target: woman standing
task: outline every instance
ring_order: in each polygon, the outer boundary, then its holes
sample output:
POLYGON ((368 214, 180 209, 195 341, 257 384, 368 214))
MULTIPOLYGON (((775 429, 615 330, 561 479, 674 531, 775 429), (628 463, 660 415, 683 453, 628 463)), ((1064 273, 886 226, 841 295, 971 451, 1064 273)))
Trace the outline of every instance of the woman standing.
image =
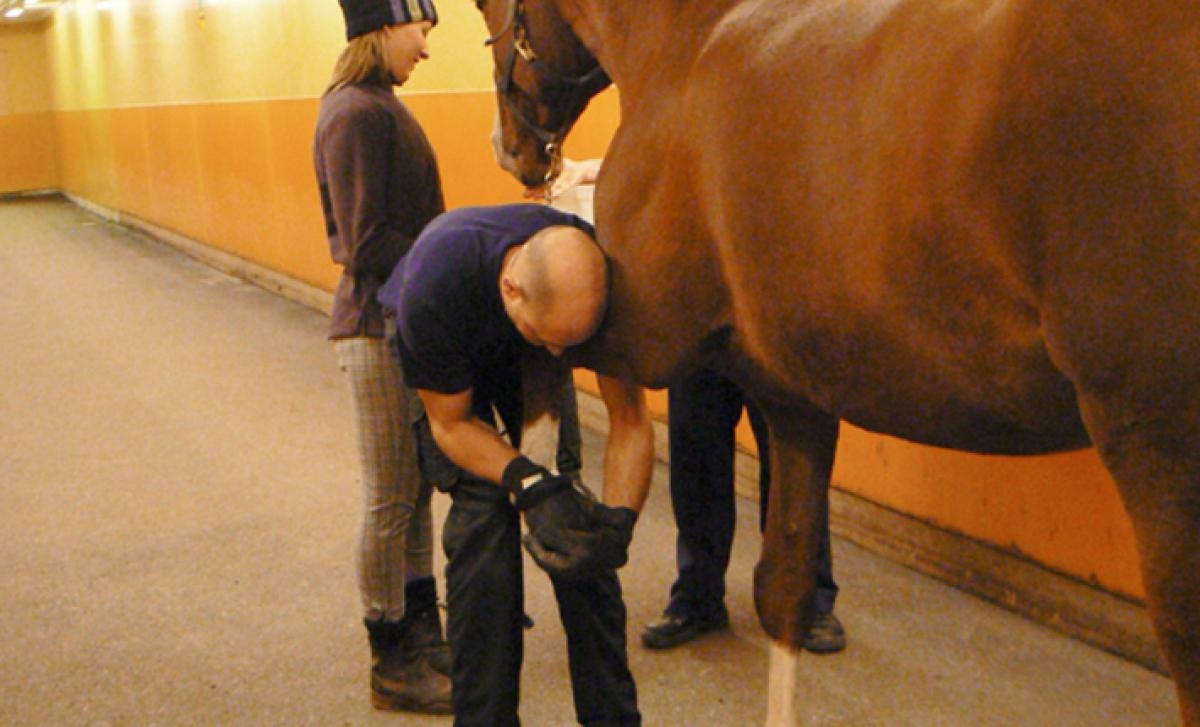
POLYGON ((425 225, 444 209, 436 159, 427 138, 411 113, 396 97, 392 87, 404 84, 417 64, 428 57, 426 39, 438 18, 430 0, 340 0, 348 38, 321 102, 314 143, 314 160, 332 259, 344 268, 334 299, 330 336, 352 393, 363 486, 364 512, 357 556, 358 580, 373 663, 370 682, 372 703, 378 709, 450 714, 449 652, 442 635, 432 563, 431 487, 420 478, 410 410, 412 398, 403 386, 400 368, 386 341, 389 325, 375 294, 425 225))

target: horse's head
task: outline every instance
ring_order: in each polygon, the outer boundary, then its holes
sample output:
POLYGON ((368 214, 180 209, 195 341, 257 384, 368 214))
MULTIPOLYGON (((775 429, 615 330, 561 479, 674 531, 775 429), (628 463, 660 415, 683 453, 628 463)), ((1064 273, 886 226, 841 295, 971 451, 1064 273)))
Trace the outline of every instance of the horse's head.
POLYGON ((592 97, 610 84, 609 77, 560 14, 554 0, 475 0, 484 16, 490 35, 486 42, 493 50, 498 107, 497 123, 493 133, 493 146, 499 165, 528 187, 540 186, 556 177, 561 163, 561 143, 592 97))

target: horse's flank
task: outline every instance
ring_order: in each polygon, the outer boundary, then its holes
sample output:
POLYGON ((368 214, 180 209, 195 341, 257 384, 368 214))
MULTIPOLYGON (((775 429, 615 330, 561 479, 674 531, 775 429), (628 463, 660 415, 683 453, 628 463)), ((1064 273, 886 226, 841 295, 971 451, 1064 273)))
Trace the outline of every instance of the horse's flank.
MULTIPOLYGON (((638 271, 616 309, 639 311, 629 327, 616 320, 596 348, 609 353, 636 348, 636 378, 657 386, 702 357, 715 339, 730 345, 736 365, 752 372, 764 389, 804 390, 812 402, 854 423, 928 443, 987 451, 1031 452, 1086 445, 1071 383, 1061 370, 1074 362, 1069 333, 1058 321, 1072 311, 1070 285, 1045 286, 1046 271, 1078 266, 1100 246, 1159 244, 1182 222, 1163 209, 1149 232, 1127 235, 1131 213, 1146 223, 1142 195, 1164 204, 1152 180, 1197 174, 1184 166, 1198 151, 1185 145, 1172 155, 1130 155, 1145 139, 1163 139, 1162 126, 1198 118, 1161 86, 1196 57, 1182 36, 1173 44, 1163 34, 1189 28, 1161 17, 1152 54, 1143 35, 1154 26, 1140 14, 1136 24, 1101 4, 1075 10, 1070 3, 760 2, 690 3, 675 9, 703 17, 687 32, 689 18, 660 9, 606 22, 623 24, 625 41, 600 41, 598 54, 621 88, 623 122, 611 146, 597 195, 598 229, 618 266, 638 271), (1126 167, 1107 185, 1078 185, 1081 177, 1113 174, 1113 159, 1126 167), (671 50, 648 41, 658 22, 670 28, 671 50), (924 402, 923 411, 888 404, 879 397, 924 402), (664 53, 688 73, 675 77, 661 66, 664 53), (622 81, 627 68, 638 69, 635 82, 622 81), (712 255, 688 249, 696 245, 713 245, 712 255)), ((1174 263, 1194 266, 1196 247, 1184 239, 1174 263)))

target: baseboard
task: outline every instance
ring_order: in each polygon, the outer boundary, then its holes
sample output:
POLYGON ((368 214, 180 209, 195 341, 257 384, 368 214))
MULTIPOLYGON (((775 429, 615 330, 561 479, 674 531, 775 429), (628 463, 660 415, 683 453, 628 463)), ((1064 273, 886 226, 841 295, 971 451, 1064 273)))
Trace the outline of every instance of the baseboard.
POLYGON ((60 195, 61 191, 51 188, 38 189, 14 191, 4 192, 0 193, 0 200, 14 200, 52 196, 60 195))
POLYGON ((1051 570, 1020 555, 916 519, 835 487, 830 495, 831 531, 883 557, 935 578, 1069 636, 1164 674, 1168 672, 1144 605, 1069 576, 1051 570))
POLYGON ((88 200, 66 193, 66 197, 82 208, 105 219, 145 234, 180 251, 189 256, 216 269, 256 285, 276 294, 327 314, 331 311, 333 297, 332 293, 297 280, 282 273, 200 242, 130 214, 100 206, 88 200))
MULTIPOLYGON (((1053 629, 1161 673, 1167 671, 1144 605, 1060 573, 1054 572, 1021 556, 879 505, 834 486, 830 495, 832 533, 889 559, 954 586, 1053 629)), ((124 213, 116 212, 69 194, 70 201, 104 218, 139 231, 213 267, 328 314, 333 294, 124 213)), ((586 392, 579 392, 580 424, 600 433, 608 432, 608 416, 599 398, 586 392)), ((739 451, 736 464, 738 495, 754 500, 758 499, 758 466, 755 457, 739 451)), ((655 419, 655 456, 662 462, 669 461, 666 423, 655 419)))

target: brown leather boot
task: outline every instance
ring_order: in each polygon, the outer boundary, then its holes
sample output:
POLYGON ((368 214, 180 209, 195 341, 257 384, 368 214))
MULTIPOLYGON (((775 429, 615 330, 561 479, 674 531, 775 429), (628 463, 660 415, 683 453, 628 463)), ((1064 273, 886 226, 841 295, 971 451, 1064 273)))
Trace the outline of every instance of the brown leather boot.
POLYGON ((410 639, 409 647, 426 654, 435 669, 446 676, 451 676, 451 655, 448 643, 444 637, 437 601, 436 583, 434 577, 422 577, 410 581, 406 584, 405 591, 406 614, 402 621, 409 624, 406 637, 410 639))
POLYGON ((410 648, 423 654, 429 661, 432 667, 443 675, 450 676, 452 663, 450 648, 444 636, 438 607, 434 605, 405 617, 404 622, 408 623, 407 636, 410 648))
POLYGON ((406 711, 433 714, 452 714, 451 685, 448 677, 434 669, 428 656, 422 650, 412 648, 408 625, 404 622, 366 621, 373 659, 370 681, 372 705, 377 709, 391 711, 406 711))

